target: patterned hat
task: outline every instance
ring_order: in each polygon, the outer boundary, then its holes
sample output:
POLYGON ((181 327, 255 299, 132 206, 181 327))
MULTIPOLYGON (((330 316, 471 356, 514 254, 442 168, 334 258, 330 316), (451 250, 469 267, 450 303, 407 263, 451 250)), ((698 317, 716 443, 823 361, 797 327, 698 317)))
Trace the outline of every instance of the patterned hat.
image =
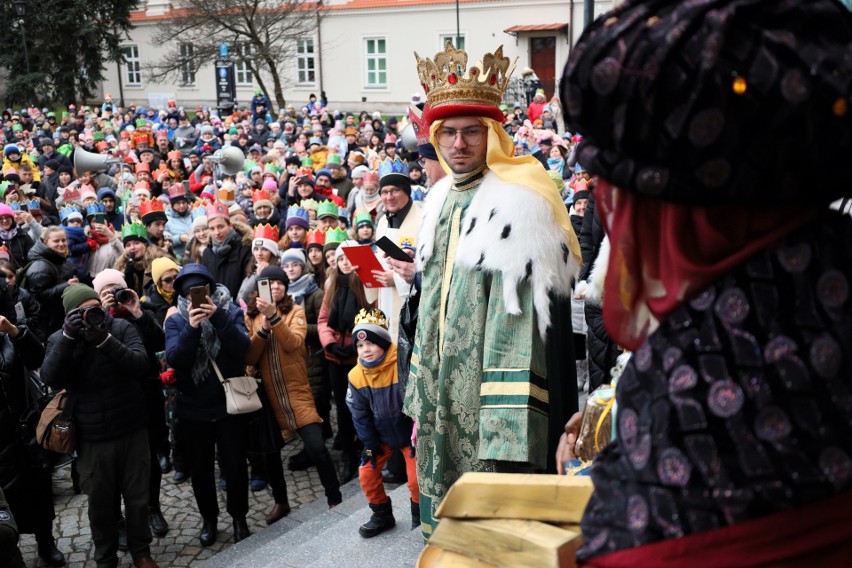
POLYGON ((352 333, 353 341, 369 341, 386 350, 391 346, 392 340, 389 332, 387 319, 384 313, 378 309, 367 311, 362 308, 356 316, 352 333))
POLYGON ((308 230, 310 227, 309 216, 307 212, 304 208, 295 205, 288 207, 287 216, 285 223, 285 228, 288 229, 292 226, 298 226, 308 230))

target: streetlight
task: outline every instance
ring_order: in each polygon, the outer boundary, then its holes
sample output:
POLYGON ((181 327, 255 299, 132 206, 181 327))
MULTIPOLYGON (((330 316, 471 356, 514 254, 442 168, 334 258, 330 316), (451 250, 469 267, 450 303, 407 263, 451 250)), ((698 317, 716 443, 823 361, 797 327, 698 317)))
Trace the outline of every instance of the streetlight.
POLYGON ((25 26, 25 21, 27 6, 26 0, 13 0, 13 3, 16 14, 19 18, 19 22, 21 27, 25 60, 27 73, 29 76, 30 72, 30 65, 28 55, 25 26))

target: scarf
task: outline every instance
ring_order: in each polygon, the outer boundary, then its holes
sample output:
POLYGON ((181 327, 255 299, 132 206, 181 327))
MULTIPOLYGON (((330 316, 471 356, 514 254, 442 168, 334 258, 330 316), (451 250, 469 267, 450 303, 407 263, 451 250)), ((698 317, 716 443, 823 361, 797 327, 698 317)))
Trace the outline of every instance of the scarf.
POLYGON ((154 285, 159 295, 170 305, 172 304, 174 296, 174 290, 170 292, 166 291, 158 285, 154 285))
POLYGON ((94 230, 90 230, 90 237, 100 246, 105 245, 109 243, 109 237, 98 232, 94 230))
POLYGON ((0 239, 7 241, 13 239, 16 235, 18 231, 18 227, 14 225, 11 229, 7 230, 0 229, 0 239))
POLYGON ((547 161, 548 170, 555 171, 562 175, 565 162, 562 158, 548 158, 547 161))
POLYGON ((350 280, 351 274, 337 274, 337 286, 334 297, 332 299, 328 319, 328 326, 344 335, 348 334, 354 328, 354 320, 358 312, 361 308, 358 303, 356 298, 350 287, 350 280))
POLYGON ((383 363, 387 355, 387 351, 385 351, 380 358, 372 362, 367 362, 359 358, 358 361, 360 365, 366 368, 374 368, 378 366, 383 363))
POLYGON ((232 229, 230 233, 225 238, 220 244, 214 240, 211 240, 212 251, 218 256, 227 256, 235 245, 239 244, 241 240, 241 236, 236 230, 232 229))
MULTIPOLYGON (((201 325, 201 343, 191 370, 191 377, 196 385, 200 384, 209 374, 209 360, 207 356, 215 360, 220 350, 221 344, 214 327, 209 320, 202 320, 201 325)), ((218 309, 227 311, 230 305, 231 297, 227 288, 221 284, 217 284, 211 298, 218 309)), ((178 296, 178 312, 188 323, 191 304, 190 300, 182 296, 178 296)))
POLYGON ((312 274, 304 274, 295 281, 290 283, 288 288, 288 292, 296 304, 302 306, 304 305, 304 299, 315 291, 319 289, 319 287, 312 274))
POLYGON ((377 206, 380 201, 380 191, 378 190, 371 195, 362 190, 361 192, 363 201, 366 207, 372 210, 377 206))
POLYGON ((604 288, 604 321, 607 331, 618 344, 634 352, 655 328, 660 320, 716 280, 753 255, 816 217, 818 210, 803 208, 801 204, 754 208, 731 206, 704 207, 675 203, 644 196, 615 187, 600 178, 594 190, 596 213, 610 239, 611 250, 604 288))

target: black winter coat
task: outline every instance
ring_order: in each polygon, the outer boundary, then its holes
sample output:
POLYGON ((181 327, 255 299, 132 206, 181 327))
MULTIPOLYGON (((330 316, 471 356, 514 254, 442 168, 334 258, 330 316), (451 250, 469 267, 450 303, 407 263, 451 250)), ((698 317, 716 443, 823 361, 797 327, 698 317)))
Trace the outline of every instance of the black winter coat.
MULTIPOLYGON (((212 366, 208 364, 206 376, 196 385, 190 373, 197 357, 207 357, 199 352, 201 341, 201 326, 194 328, 178 313, 165 320, 166 359, 175 372, 178 390, 177 401, 177 417, 182 420, 205 422, 215 422, 227 418, 224 391, 212 366)), ((214 327, 220 342, 220 349, 216 358, 217 365, 225 378, 245 375, 244 355, 249 345, 249 337, 247 332, 243 313, 236 304, 229 303, 228 310, 217 309, 210 320, 214 327)))
POLYGON ((68 285, 68 280, 74 276, 74 267, 66 261, 64 256, 50 248, 42 242, 37 242, 30 250, 28 256, 29 261, 33 261, 25 275, 26 280, 24 286, 27 291, 34 296, 41 306, 39 328, 35 330, 40 337, 47 337, 61 327, 65 316, 61 298, 63 292, 68 285))
POLYGON ((4 239, 0 238, 0 244, 4 245, 8 250, 10 254, 10 260, 15 270, 19 269, 27 264, 28 254, 34 245, 32 238, 27 233, 25 229, 19 227, 14 237, 10 239, 4 239))
POLYGON ((304 306, 307 324, 306 349, 306 362, 308 378, 313 393, 328 396, 328 391, 326 376, 326 361, 323 351, 322 343, 320 341, 317 323, 323 300, 324 294, 322 289, 318 289, 304 299, 304 306))
POLYGON ((210 271, 217 283, 223 284, 230 292, 232 298, 237 298, 240 287, 247 274, 247 269, 252 259, 252 252, 248 246, 243 246, 240 242, 236 241, 227 255, 223 256, 214 253, 212 246, 208 246, 202 254, 201 263, 210 271))
MULTIPOLYGON (((17 326, 25 326, 31 331, 38 330, 41 318, 40 315, 40 306, 35 297, 26 290, 16 286, 11 292, 6 286, 0 293, 0 313, 17 326), (24 313, 19 314, 19 310, 24 313), (19 303, 21 307, 17 307, 19 303)), ((45 338, 39 337, 40 342, 45 338)))
POLYGON ((149 310, 154 318, 158 323, 160 327, 162 327, 170 305, 159 293, 156 288, 156 285, 152 282, 145 290, 143 309, 149 310))
POLYGON ((51 335, 47 344, 47 353, 41 371, 42 380, 52 388, 67 388, 79 439, 94 442, 121 438, 145 426, 147 421, 145 405, 139 403, 143 396, 142 382, 149 365, 146 351, 141 338, 133 325, 125 320, 113 318, 107 314, 105 322, 110 335, 102 347, 96 347, 80 339, 71 339, 60 330, 51 335))

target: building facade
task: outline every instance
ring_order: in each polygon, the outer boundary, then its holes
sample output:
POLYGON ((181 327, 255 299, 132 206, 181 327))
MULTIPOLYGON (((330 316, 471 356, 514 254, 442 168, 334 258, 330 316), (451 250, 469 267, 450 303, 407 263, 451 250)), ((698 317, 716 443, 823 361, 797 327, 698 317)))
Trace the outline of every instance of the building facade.
MULTIPOLYGON (((282 78, 286 102, 300 108, 311 94, 327 93, 330 109, 346 111, 362 110, 392 112, 402 112, 415 93, 422 93, 415 68, 414 51, 422 57, 432 57, 450 40, 467 50, 473 62, 502 44, 505 55, 517 61, 515 78, 527 67, 532 68, 541 80, 547 96, 552 96, 565 62, 583 27, 583 0, 366 0, 365 0, 324 0, 325 10, 315 33, 298 41, 282 78)), ((121 91, 126 102, 158 107, 171 98, 186 107, 198 105, 216 106, 215 70, 212 62, 193 72, 186 70, 177 81, 159 82, 146 71, 146 65, 162 57, 171 46, 155 45, 152 39, 159 26, 170 17, 172 3, 167 0, 146 0, 142 9, 132 15, 133 28, 123 46, 125 63, 108 68, 102 90, 117 100, 121 91)), ((232 47, 238 105, 247 104, 259 83, 241 59, 253 55, 232 47)), ((610 9, 613 1, 595 1, 595 15, 610 9)), ((508 103, 522 95, 516 88, 507 98, 508 103)), ((271 81, 265 78, 266 87, 271 89, 271 81)))

